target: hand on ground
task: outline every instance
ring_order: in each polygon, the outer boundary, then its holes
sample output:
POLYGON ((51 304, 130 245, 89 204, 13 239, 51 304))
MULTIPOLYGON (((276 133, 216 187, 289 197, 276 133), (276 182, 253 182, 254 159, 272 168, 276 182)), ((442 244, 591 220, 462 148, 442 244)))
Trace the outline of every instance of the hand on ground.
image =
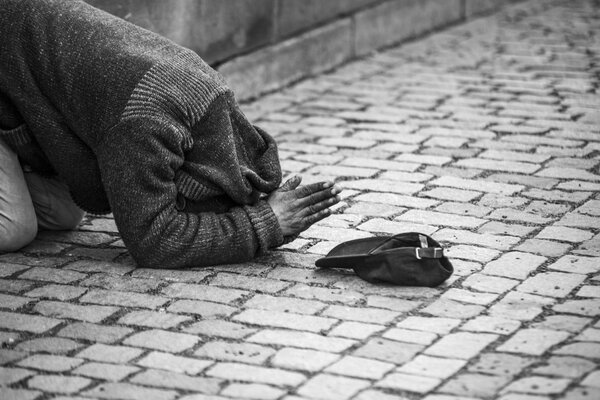
POLYGON ((340 201, 339 194, 342 190, 331 182, 321 182, 298 187, 301 181, 301 176, 294 176, 287 181, 278 189, 271 193, 267 200, 278 220, 284 236, 288 236, 295 235, 305 230, 316 222, 323 219, 332 213, 329 208, 340 201))

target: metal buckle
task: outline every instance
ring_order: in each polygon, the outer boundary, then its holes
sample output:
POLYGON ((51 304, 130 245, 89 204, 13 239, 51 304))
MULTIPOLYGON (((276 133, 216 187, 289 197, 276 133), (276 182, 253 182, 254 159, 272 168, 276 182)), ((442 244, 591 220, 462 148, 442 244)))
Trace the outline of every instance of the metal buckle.
POLYGON ((422 260, 422 258, 419 253, 420 248, 416 247, 415 250, 415 254, 416 258, 420 260, 421 258, 422 260))

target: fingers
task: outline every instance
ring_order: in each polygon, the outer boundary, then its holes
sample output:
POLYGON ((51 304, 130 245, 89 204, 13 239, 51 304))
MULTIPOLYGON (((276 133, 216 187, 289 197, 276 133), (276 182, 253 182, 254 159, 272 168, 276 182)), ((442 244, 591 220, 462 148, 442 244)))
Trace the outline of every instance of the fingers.
POLYGON ((333 182, 317 182, 319 183, 315 183, 303 186, 296 190, 296 195, 297 193, 298 198, 303 198, 309 196, 314 193, 318 192, 331 187, 333 186, 333 182))
POLYGON ((323 210, 308 216, 304 218, 304 222, 306 227, 305 229, 317 222, 327 217, 331 214, 331 211, 327 208, 323 210))
POLYGON ((308 207, 315 204, 336 196, 336 195, 342 191, 336 186, 331 187, 333 188, 329 188, 319 191, 308 196, 300 199, 296 202, 299 207, 308 207))
POLYGON ((296 189, 302 181, 302 177, 298 175, 295 175, 286 181, 279 189, 281 191, 288 191, 296 189))

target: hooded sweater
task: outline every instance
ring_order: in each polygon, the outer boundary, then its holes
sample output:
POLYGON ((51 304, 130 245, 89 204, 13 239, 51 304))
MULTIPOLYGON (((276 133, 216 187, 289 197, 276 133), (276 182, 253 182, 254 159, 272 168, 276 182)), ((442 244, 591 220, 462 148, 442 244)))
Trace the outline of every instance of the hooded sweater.
POLYGON ((93 214, 112 213, 124 243, 138 264, 145 267, 178 268, 247 261, 256 255, 283 242, 280 225, 263 195, 277 189, 282 180, 275 141, 265 132, 247 121, 222 77, 193 52, 155 34, 77 0, 0 0, 0 137, 14 149, 22 162, 43 175, 56 176, 68 185, 73 199, 82 209, 93 214))

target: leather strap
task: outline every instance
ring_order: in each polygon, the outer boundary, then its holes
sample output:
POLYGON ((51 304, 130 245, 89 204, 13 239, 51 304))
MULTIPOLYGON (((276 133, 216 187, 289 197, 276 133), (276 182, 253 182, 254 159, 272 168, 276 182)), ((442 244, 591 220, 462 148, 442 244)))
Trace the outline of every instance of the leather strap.
POLYGON ((442 258, 443 256, 443 249, 438 247, 418 248, 419 247, 415 248, 415 255, 417 259, 426 258, 442 258))

